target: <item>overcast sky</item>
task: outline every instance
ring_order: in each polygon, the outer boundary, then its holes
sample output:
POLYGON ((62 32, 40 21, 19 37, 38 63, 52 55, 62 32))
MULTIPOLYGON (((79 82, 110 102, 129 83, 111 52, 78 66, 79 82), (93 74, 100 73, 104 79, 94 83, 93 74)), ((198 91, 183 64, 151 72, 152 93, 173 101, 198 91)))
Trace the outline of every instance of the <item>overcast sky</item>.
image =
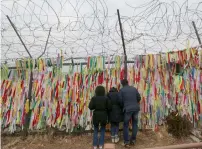
POLYGON ((102 55, 106 56, 113 55, 121 55, 123 50, 121 40, 119 27, 117 23, 117 9, 120 9, 121 18, 123 25, 127 52, 129 57, 131 58, 138 54, 165 52, 173 50, 186 48, 187 41, 190 41, 191 46, 196 46, 198 43, 192 26, 191 21, 195 21, 200 35, 202 35, 202 0, 177 0, 173 1, 169 0, 156 0, 152 1, 148 0, 3 0, 1 6, 1 18, 2 22, 1 27, 2 36, 1 45, 1 62, 7 60, 11 62, 18 58, 28 57, 28 55, 7 19, 6 14, 11 18, 27 47, 30 51, 34 58, 38 57, 44 49, 50 27, 52 27, 51 34, 44 57, 56 57, 58 53, 62 50, 66 58, 73 57, 80 57, 102 55))

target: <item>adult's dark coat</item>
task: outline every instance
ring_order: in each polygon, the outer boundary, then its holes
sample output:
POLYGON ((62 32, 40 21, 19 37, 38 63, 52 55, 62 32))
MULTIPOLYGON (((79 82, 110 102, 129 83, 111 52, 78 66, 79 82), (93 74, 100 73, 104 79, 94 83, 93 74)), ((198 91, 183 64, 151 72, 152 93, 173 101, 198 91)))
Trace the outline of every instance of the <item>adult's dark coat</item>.
POLYGON ((134 87, 126 85, 127 86, 125 86, 120 90, 119 95, 119 100, 121 104, 123 107, 124 112, 136 112, 140 111, 140 107, 139 103, 141 99, 141 97, 137 89, 134 87))
POLYGON ((100 125, 106 125, 108 118, 108 111, 111 110, 111 104, 107 97, 105 96, 96 96, 92 98, 89 104, 89 108, 90 110, 94 110, 93 113, 93 125, 97 126, 100 125))
POLYGON ((111 107, 112 107, 110 111, 109 112, 109 121, 111 122, 115 122, 115 123, 124 121, 123 120, 123 111, 120 103, 119 102, 118 92, 109 92, 108 95, 108 97, 111 103, 111 107))

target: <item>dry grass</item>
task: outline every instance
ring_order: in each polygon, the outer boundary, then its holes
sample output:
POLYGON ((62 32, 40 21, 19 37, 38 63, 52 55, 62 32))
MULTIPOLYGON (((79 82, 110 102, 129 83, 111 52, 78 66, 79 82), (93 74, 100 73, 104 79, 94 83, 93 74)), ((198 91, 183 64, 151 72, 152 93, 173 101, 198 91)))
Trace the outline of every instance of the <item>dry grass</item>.
MULTIPOLYGON (((44 135, 29 135, 26 140, 22 141, 21 137, 15 136, 8 136, 2 137, 2 149, 91 149, 92 147, 92 135, 69 136, 56 136, 53 138, 48 137, 50 136, 44 135)), ((164 128, 160 128, 159 132, 148 131, 140 132, 138 133, 137 144, 132 148, 137 149, 139 149, 149 147, 163 146, 176 144, 187 143, 193 142, 190 139, 186 138, 178 140, 174 138, 167 133, 164 128)), ((105 142, 110 142, 110 134, 106 132, 105 142)), ((121 141, 120 143, 116 145, 116 149, 120 149, 125 148, 122 146, 123 142, 121 141)))

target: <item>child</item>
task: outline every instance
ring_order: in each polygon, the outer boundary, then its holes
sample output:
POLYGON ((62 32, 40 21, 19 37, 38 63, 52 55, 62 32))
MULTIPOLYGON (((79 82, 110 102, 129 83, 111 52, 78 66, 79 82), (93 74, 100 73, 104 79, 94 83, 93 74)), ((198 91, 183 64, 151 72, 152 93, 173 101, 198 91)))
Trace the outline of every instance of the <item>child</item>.
POLYGON ((111 103, 112 108, 110 112, 109 110, 109 120, 111 124, 111 133, 112 143, 118 143, 119 139, 118 133, 119 131, 119 122, 123 121, 123 113, 120 103, 119 105, 118 95, 118 91, 115 87, 111 88, 108 94, 108 97, 111 103))
POLYGON ((92 98, 89 104, 89 108, 90 110, 94 110, 93 113, 93 122, 94 128, 93 143, 94 149, 98 149, 97 148, 99 145, 99 149, 103 149, 104 144, 105 130, 106 125, 108 117, 107 111, 111 109, 111 105, 109 100, 108 99, 105 95, 105 88, 102 86, 97 86, 95 92, 95 96, 93 97, 92 98), (98 135, 99 127, 101 127, 100 130, 100 137, 98 140, 98 135))

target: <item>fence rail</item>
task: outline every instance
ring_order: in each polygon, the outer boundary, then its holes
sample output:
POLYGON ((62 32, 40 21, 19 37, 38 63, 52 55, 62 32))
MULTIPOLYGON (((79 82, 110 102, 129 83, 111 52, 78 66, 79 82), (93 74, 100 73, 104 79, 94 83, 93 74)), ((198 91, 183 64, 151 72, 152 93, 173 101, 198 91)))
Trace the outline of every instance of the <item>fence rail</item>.
MULTIPOLYGON (((85 62, 79 62, 81 63, 77 62, 75 63, 63 63, 63 66, 78 65, 86 65, 89 63, 85 62)), ((105 62, 105 64, 115 64, 115 61, 111 61, 108 63, 109 62, 105 62)), ((133 61, 131 60, 126 62, 129 64, 130 64, 134 63, 134 59, 133 61)), ((10 69, 16 69, 15 65, 14 67, 7 67, 10 69)))

